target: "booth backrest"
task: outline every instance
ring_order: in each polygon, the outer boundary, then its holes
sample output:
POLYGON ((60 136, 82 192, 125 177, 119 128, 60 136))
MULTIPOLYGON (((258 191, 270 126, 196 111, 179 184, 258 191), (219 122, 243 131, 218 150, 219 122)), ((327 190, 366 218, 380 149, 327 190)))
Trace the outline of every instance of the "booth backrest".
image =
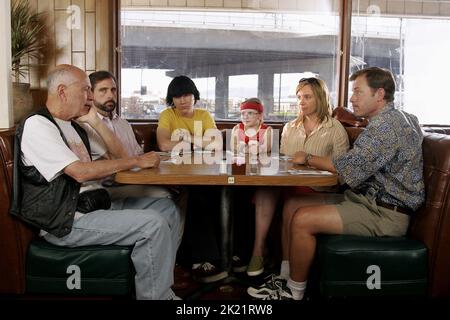
POLYGON ((141 146, 145 152, 154 151, 158 150, 156 138, 156 128, 157 128, 156 124, 140 123, 133 123, 132 125, 135 136, 137 141, 141 146))
POLYGON ((420 240, 425 243, 429 253, 429 284, 430 294, 434 297, 450 297, 450 189, 449 185, 450 169, 450 136, 441 134, 430 133, 426 133, 423 144, 424 166, 424 179, 426 191, 426 202, 419 211, 415 214, 410 226, 410 235, 414 238, 420 240))
POLYGON ((19 294, 25 292, 25 259, 29 244, 32 238, 36 236, 37 231, 23 223, 19 220, 9 214, 9 210, 12 196, 12 182, 14 129, 0 130, 0 251, 1 255, 0 262, 0 293, 19 294))
MULTIPOLYGON (((450 136, 436 133, 426 133, 423 144, 424 164, 424 174, 426 190, 426 203, 416 214, 411 222, 410 235, 415 238, 425 243, 429 251, 429 281, 430 295, 434 297, 450 297, 450 197, 449 186, 450 164, 450 136)), ((37 235, 37 231, 9 214, 12 185, 13 149, 14 129, 0 130, 0 250, 1 254, 0 265, 0 293, 19 294, 25 292, 25 257, 31 239, 37 235)), ((140 124, 132 124, 138 140, 146 150, 155 150, 156 140, 156 125, 140 124)), ((351 143, 363 129, 346 127, 351 143)))

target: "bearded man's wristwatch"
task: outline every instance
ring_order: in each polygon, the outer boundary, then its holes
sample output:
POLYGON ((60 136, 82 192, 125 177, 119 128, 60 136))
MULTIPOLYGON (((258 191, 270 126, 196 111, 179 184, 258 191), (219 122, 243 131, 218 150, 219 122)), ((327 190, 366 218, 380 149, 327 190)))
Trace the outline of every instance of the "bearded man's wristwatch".
POLYGON ((312 157, 312 154, 308 153, 307 153, 305 157, 305 161, 304 164, 305 166, 309 166, 309 161, 312 157))

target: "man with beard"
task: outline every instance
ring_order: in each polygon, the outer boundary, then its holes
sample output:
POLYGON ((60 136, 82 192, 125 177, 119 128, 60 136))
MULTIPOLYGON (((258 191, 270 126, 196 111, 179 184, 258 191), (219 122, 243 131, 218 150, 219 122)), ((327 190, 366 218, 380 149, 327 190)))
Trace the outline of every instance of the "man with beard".
MULTIPOLYGON (((119 117, 116 111, 117 103, 117 89, 115 77, 109 71, 98 71, 89 75, 92 88, 93 98, 93 103, 99 117, 103 122, 114 134, 123 145, 129 157, 136 156, 143 154, 143 150, 136 140, 132 127, 126 120, 119 117)), ((128 196, 167 197, 171 197, 171 193, 166 188, 154 186, 148 186, 128 185, 124 186, 114 183, 113 177, 109 177, 104 179, 102 184, 106 187, 112 198, 120 198, 128 196)), ((99 135, 92 131, 92 135, 96 137, 95 142, 102 146, 103 142, 99 135)), ((85 125, 84 125, 85 130, 93 130, 85 125)))
MULTIPOLYGON (((114 134, 122 144, 128 154, 129 157, 137 156, 144 153, 142 147, 138 144, 132 128, 128 121, 120 117, 116 112, 117 102, 117 91, 116 78, 109 71, 97 71, 89 75, 93 96, 93 104, 96 110, 98 116, 103 122, 114 134)), ((187 197, 183 189, 175 188, 168 189, 164 187, 157 186, 135 185, 121 185, 114 182, 113 175, 102 180, 103 186, 107 189, 112 199, 118 199, 128 197, 173 198, 179 208, 181 217, 180 240, 182 236, 184 227, 184 220, 187 197)), ((91 132, 92 136, 96 137, 95 142, 103 146, 103 140, 95 132, 91 132)), ((84 125, 84 130, 93 130, 87 126, 84 125)))
MULTIPOLYGON (((116 111, 117 103, 117 89, 115 77, 107 71, 99 71, 91 74, 89 76, 92 88, 94 105, 97 111, 99 117, 116 136, 121 141, 129 156, 138 155, 144 153, 141 147, 137 142, 131 126, 126 120, 119 117, 116 111)), ((99 143, 103 143, 100 140, 99 143)))

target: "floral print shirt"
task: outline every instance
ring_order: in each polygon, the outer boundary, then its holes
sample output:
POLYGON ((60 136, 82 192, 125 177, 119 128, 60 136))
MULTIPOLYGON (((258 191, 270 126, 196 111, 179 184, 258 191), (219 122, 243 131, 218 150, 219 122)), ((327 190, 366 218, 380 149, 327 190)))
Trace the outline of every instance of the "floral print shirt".
POLYGON ((423 176, 423 165, 422 144, 423 136, 422 131, 415 116, 395 109, 392 104, 387 104, 381 112, 370 120, 369 124, 356 140, 352 149, 348 152, 334 159, 333 163, 339 175, 353 190, 367 195, 376 200, 390 204, 409 208, 415 210, 424 202, 425 194, 423 176))

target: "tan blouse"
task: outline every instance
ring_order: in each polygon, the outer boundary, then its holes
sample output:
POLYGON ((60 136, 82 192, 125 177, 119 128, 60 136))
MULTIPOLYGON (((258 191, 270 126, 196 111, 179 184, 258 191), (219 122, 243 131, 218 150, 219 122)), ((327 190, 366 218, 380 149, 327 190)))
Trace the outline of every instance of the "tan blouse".
POLYGON ((307 137, 303 123, 296 125, 296 119, 289 122, 284 126, 282 131, 280 152, 286 155, 292 156, 296 151, 303 151, 312 155, 323 156, 334 158, 339 155, 346 152, 349 148, 349 142, 347 133, 341 123, 337 120, 331 117, 326 119, 307 137))

